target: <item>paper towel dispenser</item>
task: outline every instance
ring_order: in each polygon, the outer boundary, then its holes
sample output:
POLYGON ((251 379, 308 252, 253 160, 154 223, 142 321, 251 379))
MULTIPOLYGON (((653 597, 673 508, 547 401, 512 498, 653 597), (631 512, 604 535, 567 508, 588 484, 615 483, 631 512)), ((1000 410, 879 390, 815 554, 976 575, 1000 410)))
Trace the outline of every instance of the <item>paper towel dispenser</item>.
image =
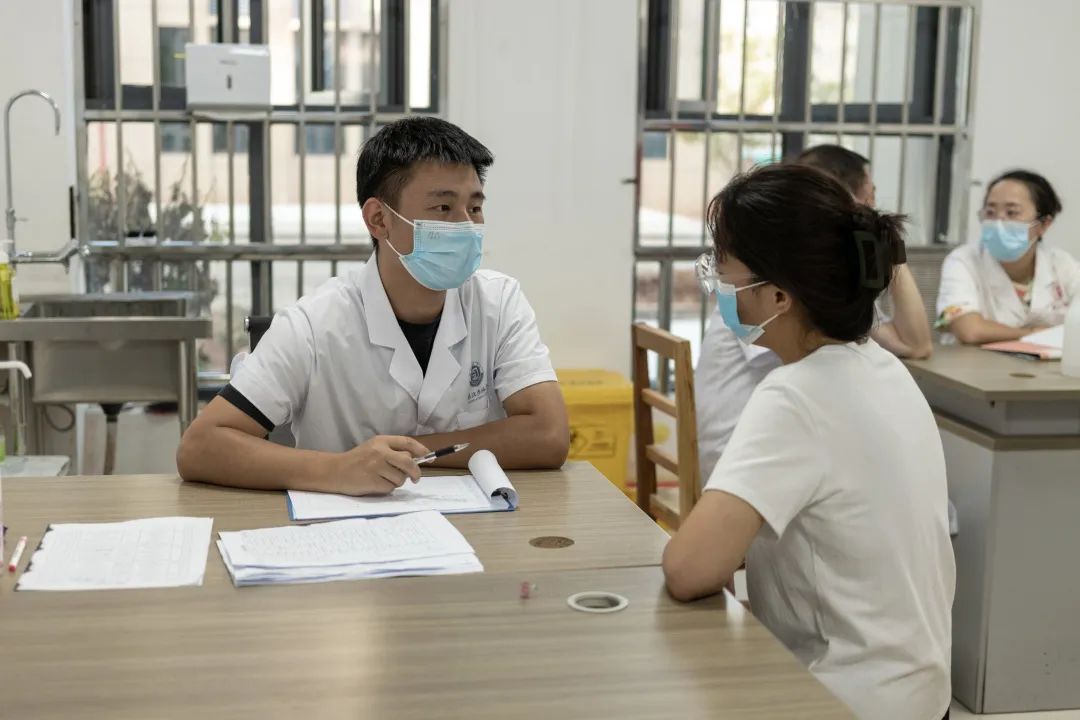
POLYGON ((187 85, 187 107, 194 109, 267 109, 271 106, 270 73, 271 68, 269 47, 265 45, 227 44, 196 44, 188 43, 185 47, 185 65, 187 85))

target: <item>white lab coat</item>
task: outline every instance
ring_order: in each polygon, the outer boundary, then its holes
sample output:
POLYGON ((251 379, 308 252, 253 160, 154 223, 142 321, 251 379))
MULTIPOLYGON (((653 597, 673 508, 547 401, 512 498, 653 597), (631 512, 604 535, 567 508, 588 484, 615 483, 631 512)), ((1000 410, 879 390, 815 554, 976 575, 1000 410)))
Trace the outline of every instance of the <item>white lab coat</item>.
MULTIPOLYGON (((968 244, 957 248, 948 255, 943 264, 936 310, 939 318, 946 326, 951 320, 976 311, 989 320, 1013 327, 1061 325, 1070 302, 1080 294, 1080 265, 1067 251, 1040 243, 1036 249, 1035 273, 1032 281, 1030 307, 1025 307, 1001 264, 989 254, 981 244, 968 244)), ((942 336, 942 343, 956 342, 951 333, 942 336)))
POLYGON ((506 417, 502 402, 533 384, 556 380, 547 348, 541 341, 533 312, 516 280, 494 271, 478 270, 460 289, 449 290, 425 375, 394 316, 374 260, 345 277, 333 278, 290 308, 280 311, 254 351, 244 362, 230 383, 276 426, 290 424, 298 447, 335 452, 347 450, 376 435, 423 435, 471 428, 506 417))

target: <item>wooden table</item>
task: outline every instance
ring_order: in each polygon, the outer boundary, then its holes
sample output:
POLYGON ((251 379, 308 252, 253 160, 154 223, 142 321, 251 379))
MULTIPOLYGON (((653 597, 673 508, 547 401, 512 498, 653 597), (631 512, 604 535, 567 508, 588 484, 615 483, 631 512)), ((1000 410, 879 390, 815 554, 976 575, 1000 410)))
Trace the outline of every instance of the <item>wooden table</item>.
MULTIPOLYGON (((215 548, 211 549, 204 587, 70 593, 12 592, 13 578, 0 580, 0 680, 0 716, 17 718, 247 718, 577 718, 839 718, 851 715, 730 595, 690 605, 674 603, 665 592, 658 560, 666 537, 630 501, 588 466, 572 465, 562 472, 512 475, 523 502, 518 512, 450 517, 476 548, 487 570, 484 574, 234 589, 215 548), (628 609, 601 616, 574 611, 566 605, 567 596, 584 590, 608 590, 628 597, 628 609), (576 544, 563 550, 534 548, 527 539, 547 533, 572 537, 576 544), (518 590, 525 579, 538 585, 534 597, 521 601, 518 590)), ((282 494, 239 491, 179 483, 174 477, 143 476, 20 480, 4 483, 5 514, 13 534, 40 534, 49 522, 115 520, 169 514, 214 516, 216 531, 287 523, 282 494)))
POLYGON ((973 347, 938 347, 931 359, 906 363, 935 411, 946 457, 950 497, 958 509, 959 535, 953 540, 957 563, 957 586, 953 614, 953 689, 956 697, 975 712, 1003 713, 1080 707, 1080 626, 1075 622, 1080 573, 1075 557, 1080 541, 1080 379, 1062 375, 1059 362, 1033 362, 973 347))
MULTIPOLYGON (((513 473, 513 481, 521 496, 521 507, 515 512, 447 516, 467 538, 488 572, 515 570, 524 573, 542 570, 658 565, 669 536, 588 463, 570 463, 561 471, 513 473), (572 546, 560 548, 535 547, 528 541, 540 537, 565 537, 574 541, 572 546)), ((108 522, 156 516, 176 515, 214 518, 214 533, 290 524, 283 492, 259 492, 183 482, 174 476, 136 476, 71 477, 3 480, 4 520, 9 527, 8 538, 27 535, 30 541, 24 564, 50 523, 79 522, 108 522)), ((215 549, 211 551, 206 580, 227 582, 227 573, 215 549)), ((9 577, 0 578, 0 594, 14 585, 9 577)))
POLYGON ((83 593, 17 593, 4 599, 0 627, 6 650, 1 657, 4 715, 13 718, 143 718, 147 717, 314 718, 516 718, 838 718, 851 716, 730 596, 690 605, 675 604, 664 592, 661 570, 650 567, 535 573, 530 578, 539 586, 535 597, 522 601, 518 596, 521 574, 512 573, 235 589, 220 582, 201 588, 83 593), (630 599, 628 609, 609 615, 584 614, 567 608, 565 598, 577 591, 605 588, 630 599))

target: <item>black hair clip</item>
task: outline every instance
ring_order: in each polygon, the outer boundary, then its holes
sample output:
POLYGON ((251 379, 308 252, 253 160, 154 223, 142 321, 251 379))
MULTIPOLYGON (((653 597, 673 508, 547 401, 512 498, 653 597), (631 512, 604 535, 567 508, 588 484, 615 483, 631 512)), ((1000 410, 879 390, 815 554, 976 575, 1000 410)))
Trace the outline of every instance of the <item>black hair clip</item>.
POLYGON ((866 230, 858 229, 852 232, 858 253, 859 269, 859 287, 880 291, 885 288, 887 267, 884 249, 885 240, 866 230))

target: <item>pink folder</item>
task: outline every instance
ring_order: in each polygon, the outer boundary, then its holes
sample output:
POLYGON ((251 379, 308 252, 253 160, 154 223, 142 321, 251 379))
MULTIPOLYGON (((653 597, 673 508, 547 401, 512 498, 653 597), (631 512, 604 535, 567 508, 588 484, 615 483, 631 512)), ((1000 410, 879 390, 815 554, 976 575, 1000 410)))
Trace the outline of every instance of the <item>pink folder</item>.
POLYGON ((1045 361, 1054 360, 1060 360, 1063 352, 1060 348, 1018 340, 1019 341, 1007 341, 984 344, 980 348, 988 350, 1021 356, 1026 358, 1045 361))

